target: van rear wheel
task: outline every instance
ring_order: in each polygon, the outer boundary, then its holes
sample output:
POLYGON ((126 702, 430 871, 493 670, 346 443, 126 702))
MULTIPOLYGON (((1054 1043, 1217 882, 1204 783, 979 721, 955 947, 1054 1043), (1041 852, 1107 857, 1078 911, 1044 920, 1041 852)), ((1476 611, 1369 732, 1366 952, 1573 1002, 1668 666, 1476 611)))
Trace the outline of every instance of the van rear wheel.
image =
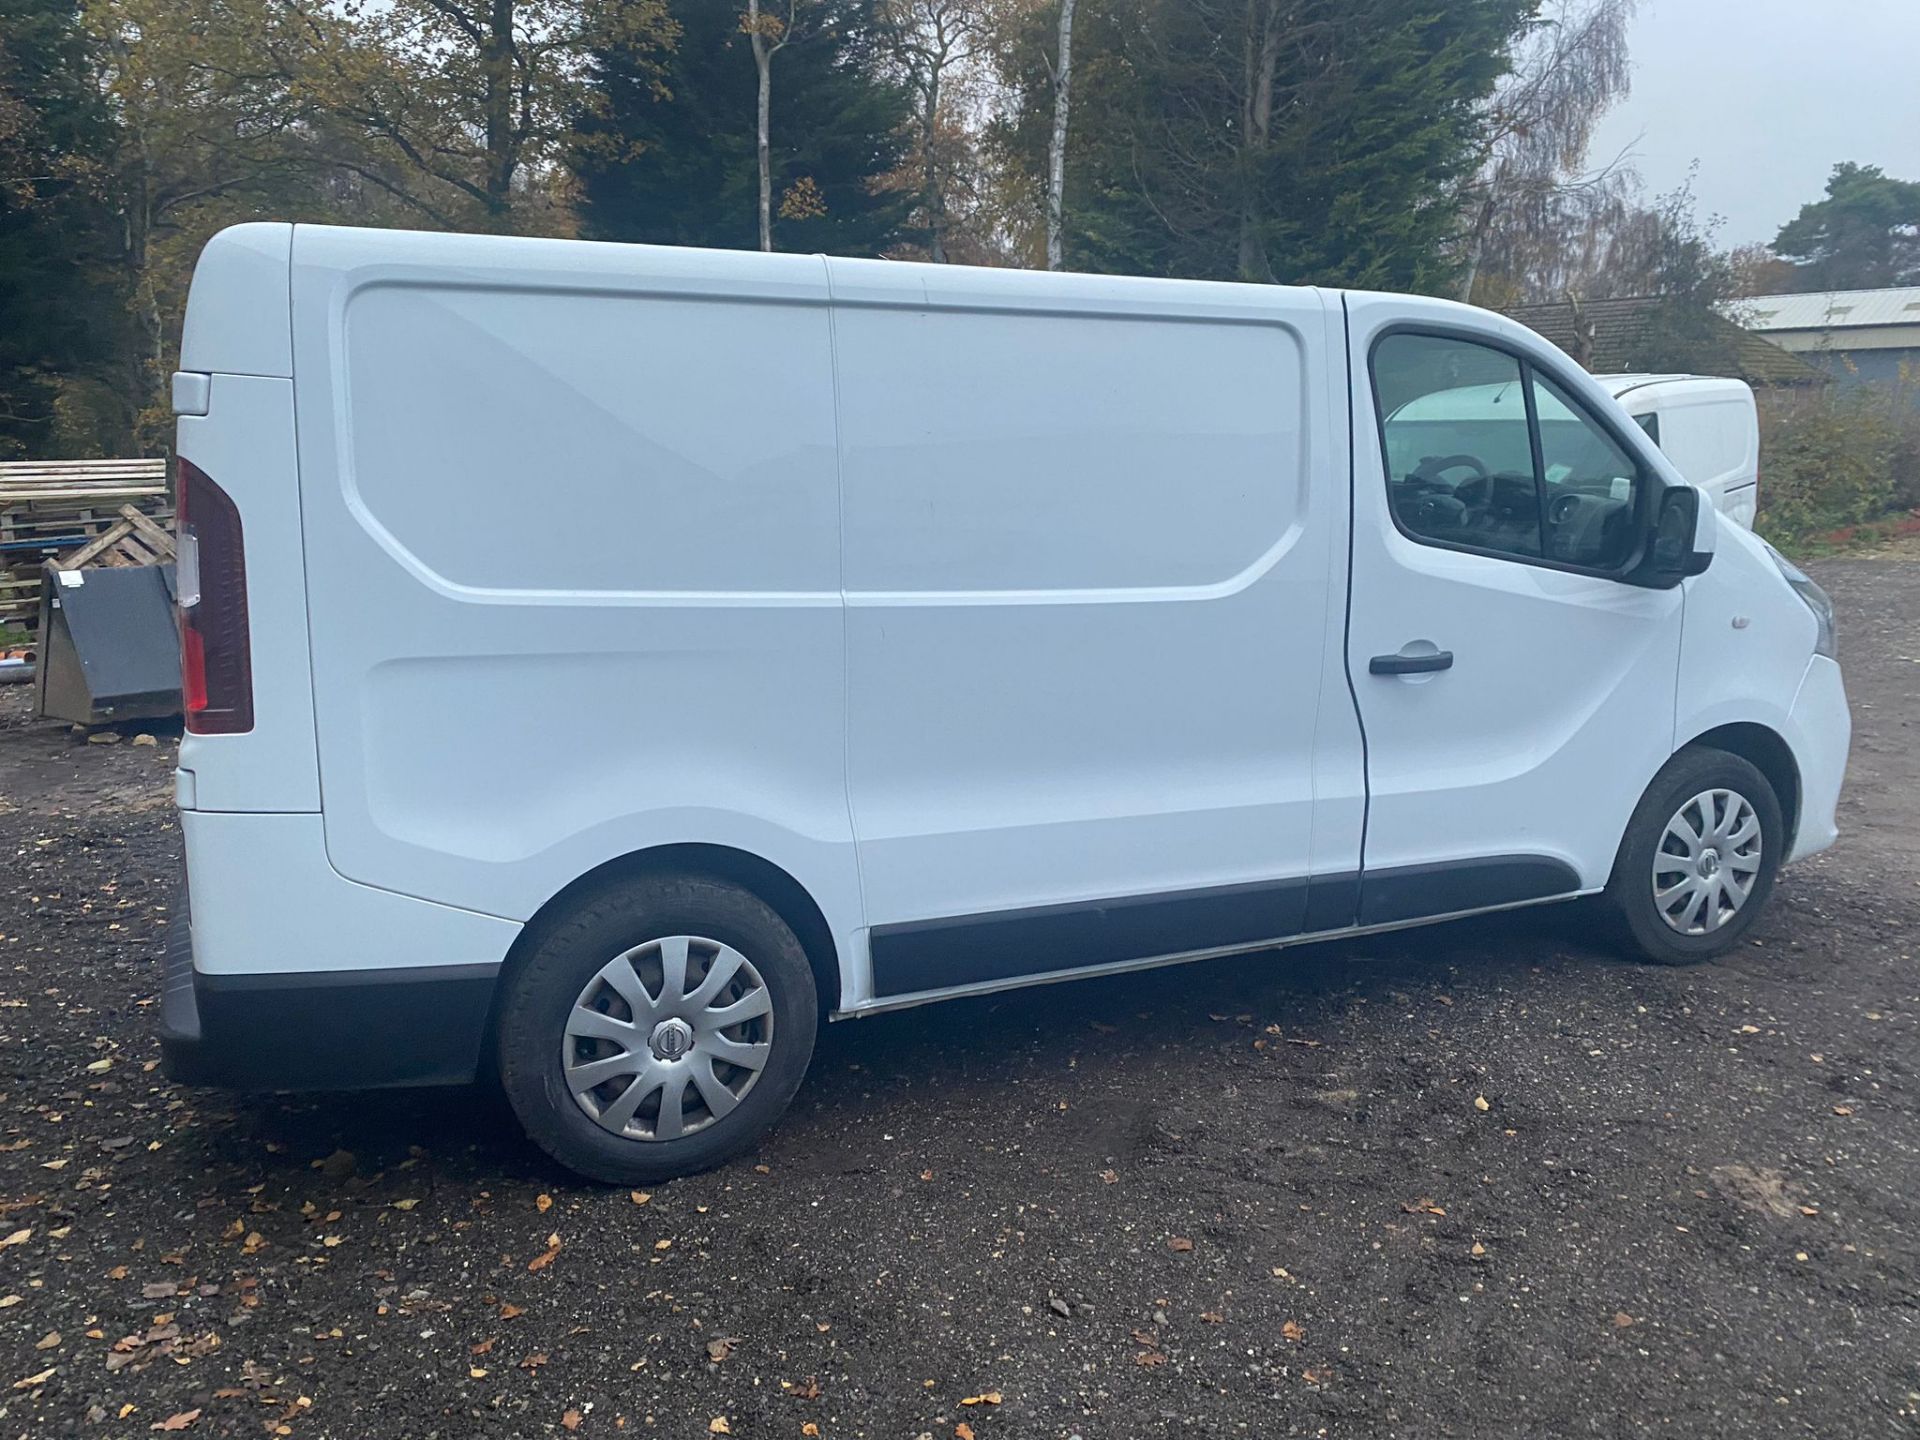
POLYGON ((1700 962, 1731 951, 1747 936, 1767 903, 1787 844, 1781 807, 1772 786, 1760 770, 1742 757, 1704 746, 1681 750, 1657 775, 1630 821, 1606 892, 1635 952, 1656 963, 1682 965, 1700 962))
POLYGON ((751 1145, 786 1110, 810 1060, 818 1017, 816 988, 806 954, 788 925, 760 898, 735 884, 697 875, 659 875, 632 879, 593 894, 545 931, 507 981, 500 1002, 497 1048, 501 1087, 530 1138, 561 1164, 585 1177, 616 1184, 652 1183, 712 1167, 751 1145))

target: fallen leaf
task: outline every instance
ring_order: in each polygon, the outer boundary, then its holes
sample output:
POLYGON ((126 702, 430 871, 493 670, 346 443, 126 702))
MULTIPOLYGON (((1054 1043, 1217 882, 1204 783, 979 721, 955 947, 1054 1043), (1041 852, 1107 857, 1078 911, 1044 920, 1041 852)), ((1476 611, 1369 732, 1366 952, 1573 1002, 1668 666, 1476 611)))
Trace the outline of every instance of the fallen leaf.
POLYGON ((711 1418, 708 1427, 708 1433, 719 1435, 731 1435, 732 1433, 728 1420, 722 1416, 711 1418))
POLYGON ((202 1412, 199 1407, 191 1410, 174 1414, 166 1419, 149 1426, 152 1431, 182 1431, 191 1427, 198 1419, 202 1412))
POLYGON ((16 1246, 24 1243, 30 1239, 33 1232, 30 1227, 13 1232, 0 1240, 0 1249, 16 1246))
POLYGON ((59 1171, 63 1169, 70 1163, 68 1159, 64 1158, 41 1163, 41 1168, 52 1171, 59 1171))
POLYGON ((569 1431, 579 1430, 583 1418, 581 1412, 576 1409, 568 1409, 563 1414, 561 1421, 562 1427, 569 1431))
POLYGON ((504 1320, 514 1318, 524 1313, 524 1308, 510 1303, 503 1303, 500 1310, 500 1318, 504 1320))
POLYGON ((1634 1317, 1623 1311, 1618 1311, 1613 1317, 1613 1325, 1618 1328, 1626 1328, 1636 1323, 1634 1317))
POLYGON ((975 1434, 970 1425, 963 1421, 956 1424, 954 1434, 957 1440, 975 1440, 975 1434))
POLYGON ((1853 1115, 1854 1111, 1852 1107, 1843 1105, 1837 1105, 1833 1107, 1832 1113, 1838 1116, 1844 1117, 1853 1115))
POLYGON ((475 1379, 481 1379, 486 1377, 490 1371, 483 1367, 470 1367, 469 1372, 470 1378, 475 1379))
POLYGON ((142 1286, 142 1298, 153 1299, 168 1298, 176 1294, 177 1288, 173 1282, 153 1282, 142 1286))
POLYGON ((654 1248, 657 1251, 665 1251, 671 1248, 673 1243, 671 1239, 663 1238, 656 1241, 654 1248))
POLYGON ((490 1337, 475 1344, 470 1347, 470 1354, 478 1356, 489 1353, 493 1348, 496 1342, 496 1337, 490 1337))
POLYGON ((88 1073, 97 1074, 104 1073, 112 1068, 113 1062, 111 1058, 103 1058, 88 1064, 85 1068, 88 1073))
POLYGON ((811 1400, 819 1398, 822 1392, 816 1376, 809 1376, 805 1382, 796 1386, 783 1382, 783 1387, 796 1398, 811 1400))
POLYGON ((551 1209, 554 1203, 552 1196, 546 1193, 540 1193, 536 1199, 536 1208, 540 1213, 544 1213, 551 1209))
POLYGON ((0 1309, 10 1308, 19 1304, 23 1303, 22 1297, 17 1294, 0 1295, 0 1309))
POLYGON ((1176 1235, 1169 1238, 1167 1246, 1170 1251, 1178 1253, 1190 1252, 1195 1248, 1192 1239, 1176 1235))
POLYGON ((1281 1330, 1283 1338, 1290 1341, 1299 1342, 1304 1340, 1306 1332, 1303 1326, 1294 1320, 1290 1319, 1283 1323, 1281 1330))
POLYGON ((1476 1110, 1483 1112, 1490 1110, 1490 1102, 1483 1096, 1477 1096, 1473 1102, 1476 1110))
POLYGON ((707 1342, 706 1349, 709 1359, 716 1364, 728 1359, 739 1342, 736 1337, 721 1337, 707 1342))
POLYGON ((529 1262, 527 1268, 531 1272, 538 1272, 552 1263, 562 1249, 562 1242, 557 1233, 549 1234, 546 1250, 529 1262))
POLYGON ((1405 1213, 1414 1214, 1424 1213, 1444 1217, 1447 1212, 1430 1198, 1422 1197, 1410 1202, 1403 1203, 1401 1208, 1405 1213))
POLYGON ((247 1234, 241 1248, 243 1254, 251 1255, 257 1253, 268 1244, 264 1236, 258 1231, 254 1231, 247 1234))
POLYGON ((958 1403, 963 1406, 976 1406, 980 1405, 997 1406, 1002 1403, 1002 1394, 997 1391, 990 1391, 963 1398, 958 1403))
POLYGON ((519 1367, 530 1372, 545 1365, 550 1357, 545 1352, 537 1352, 524 1357, 519 1363, 519 1367))
POLYGON ((51 1367, 43 1371, 14 1382, 12 1388, 16 1390, 24 1390, 31 1389, 46 1382, 56 1373, 57 1367, 51 1367))
POLYGON ((921 1171, 919 1179, 923 1182, 929 1182, 933 1180, 934 1176, 934 1172, 931 1168, 921 1171))
POLYGON ((1217 1312, 1207 1311, 1209 1312, 1201 1312, 1198 1318, 1204 1323, 1211 1324, 1224 1324, 1224 1316, 1217 1312))
POLYGON ((1110 1169, 1100 1171, 1099 1178, 1103 1184, 1112 1185, 1118 1183, 1119 1178, 1116 1172, 1110 1169))
POLYGON ((391 1202, 391 1207, 404 1212, 412 1211, 420 1202, 418 1198, 406 1198, 391 1202))
POLYGON ((629 1193, 631 1202, 636 1205, 645 1205, 651 1200, 650 1192, 636 1190, 629 1193))
POLYGON ((805 1422, 801 1428, 801 1434, 805 1437, 818 1437, 820 1433, 818 1426, 813 1422, 805 1422))
POLYGON ((62 1337, 59 1331, 51 1331, 36 1343, 34 1349, 41 1351, 51 1350, 58 1347, 62 1341, 62 1337))
POLYGON ((1481 1258, 1486 1254, 1486 1250, 1482 1242, 1475 1241, 1471 1248, 1470 1253, 1474 1258, 1481 1258))
POLYGON ((1149 1368, 1158 1366, 1166 1363, 1166 1355, 1156 1351, 1146 1351, 1135 1355, 1135 1363, 1140 1366, 1149 1368))

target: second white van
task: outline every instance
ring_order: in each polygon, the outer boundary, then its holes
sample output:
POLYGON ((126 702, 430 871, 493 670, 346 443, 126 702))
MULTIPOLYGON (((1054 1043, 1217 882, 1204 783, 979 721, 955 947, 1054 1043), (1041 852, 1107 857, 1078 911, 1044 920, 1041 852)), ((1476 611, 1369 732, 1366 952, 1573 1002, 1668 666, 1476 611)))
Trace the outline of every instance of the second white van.
POLYGON ((1759 494, 1760 432, 1754 391, 1745 382, 1733 378, 1697 375, 1614 374, 1595 377, 1667 456, 1684 479, 1700 488, 1714 507, 1740 527, 1753 529, 1759 494))
POLYGON ((818 1023, 959 996, 1586 897, 1613 915, 1623 946, 1665 964, 1718 956, 1750 934, 1782 865, 1830 845, 1850 732, 1827 597, 1753 536, 1721 519, 1604 388, 1527 328, 1481 310, 1408 296, 260 223, 216 236, 195 271, 176 381, 186 726, 177 779, 190 899, 173 926, 160 1023, 168 1072, 183 1081, 263 1089, 455 1083, 494 1071, 532 1139, 584 1176, 637 1183, 708 1166, 749 1146, 783 1112, 807 1068, 818 1023))

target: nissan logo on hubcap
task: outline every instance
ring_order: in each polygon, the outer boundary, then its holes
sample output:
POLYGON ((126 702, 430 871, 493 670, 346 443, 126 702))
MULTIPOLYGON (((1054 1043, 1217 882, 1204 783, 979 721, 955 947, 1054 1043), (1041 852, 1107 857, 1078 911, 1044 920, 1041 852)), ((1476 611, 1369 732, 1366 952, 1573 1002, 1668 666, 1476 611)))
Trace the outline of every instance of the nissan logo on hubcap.
POLYGON ((661 1022, 656 1028, 651 1038, 650 1047, 654 1056, 658 1059, 668 1061, 680 1059, 686 1055, 692 1047, 693 1035, 691 1028, 685 1021, 675 1018, 661 1022))

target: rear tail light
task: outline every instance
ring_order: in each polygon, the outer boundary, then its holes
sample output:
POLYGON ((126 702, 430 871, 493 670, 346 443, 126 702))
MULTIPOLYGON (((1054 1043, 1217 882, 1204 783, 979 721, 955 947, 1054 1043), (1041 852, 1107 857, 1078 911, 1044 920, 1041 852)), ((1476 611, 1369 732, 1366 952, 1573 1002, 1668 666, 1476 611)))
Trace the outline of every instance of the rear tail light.
POLYGON ((231 498, 202 471, 184 459, 178 461, 177 520, 179 534, 177 585, 181 637, 182 687, 187 730, 196 734, 229 734, 247 732, 254 726, 249 626, 241 517, 231 498))

